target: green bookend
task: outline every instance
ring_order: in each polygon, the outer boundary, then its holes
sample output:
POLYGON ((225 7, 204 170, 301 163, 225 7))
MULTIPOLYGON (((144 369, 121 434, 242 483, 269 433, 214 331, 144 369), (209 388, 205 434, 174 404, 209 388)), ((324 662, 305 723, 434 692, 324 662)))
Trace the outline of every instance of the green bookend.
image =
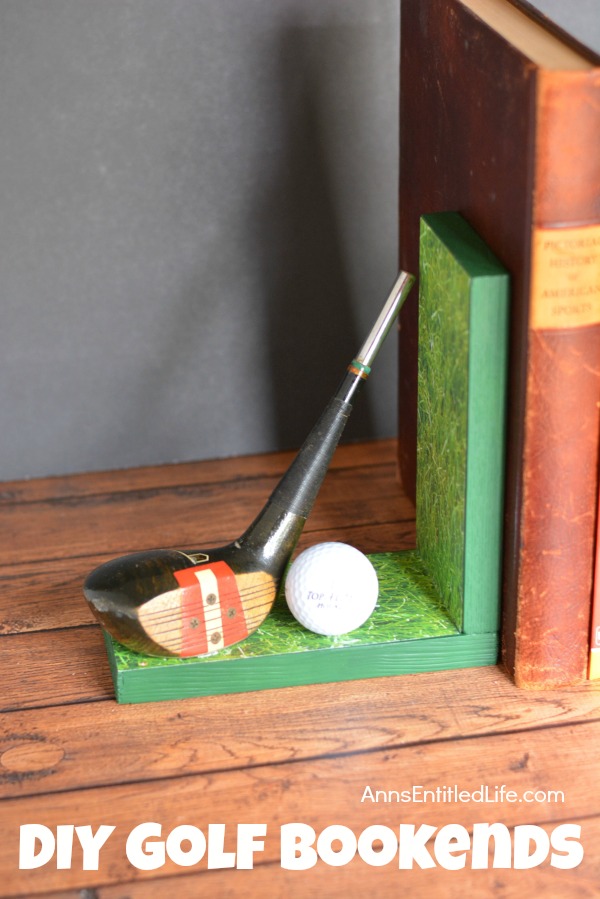
POLYGON ((502 523, 504 481, 505 411, 508 310, 508 275, 493 255, 463 218, 455 213, 438 213, 421 218, 420 251, 417 486, 417 536, 419 553, 438 590, 441 601, 462 633, 483 633, 499 628, 502 523))
POLYGON ((425 216, 421 229, 417 541, 417 550, 369 555, 379 578, 379 597, 373 616, 358 630, 340 637, 323 637, 310 633, 293 619, 281 594, 263 625, 243 642, 209 656, 196 658, 156 658, 133 653, 105 635, 116 695, 119 702, 139 702, 244 691, 493 664, 498 655, 508 293, 508 275, 467 223, 455 212, 425 216))

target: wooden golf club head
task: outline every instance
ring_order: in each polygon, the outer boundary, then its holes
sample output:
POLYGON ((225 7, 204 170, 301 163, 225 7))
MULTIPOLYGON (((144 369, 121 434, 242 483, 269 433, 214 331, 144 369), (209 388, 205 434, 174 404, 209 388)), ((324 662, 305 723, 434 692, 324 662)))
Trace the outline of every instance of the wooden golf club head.
POLYGON ((253 531, 231 544, 204 552, 189 553, 175 550, 158 550, 139 552, 114 559, 101 565, 88 575, 84 584, 84 594, 96 618, 114 638, 132 650, 149 655, 186 657, 207 655, 239 642, 259 627, 269 613, 276 598, 280 582, 304 522, 300 516, 277 512, 273 504, 253 531), (276 525, 261 543, 257 539, 270 521, 276 525), (280 536, 273 546, 273 535, 280 536))
POLYGON ((401 272, 365 343, 350 364, 341 383, 298 453, 257 518, 239 539, 218 549, 188 552, 167 549, 130 554, 107 562, 90 573, 84 582, 84 594, 92 611, 105 629, 118 641, 132 650, 150 655, 186 657, 207 655, 239 642, 256 630, 267 616, 276 598, 282 579, 351 411, 354 395, 369 374, 371 365, 414 281, 414 276, 401 272))

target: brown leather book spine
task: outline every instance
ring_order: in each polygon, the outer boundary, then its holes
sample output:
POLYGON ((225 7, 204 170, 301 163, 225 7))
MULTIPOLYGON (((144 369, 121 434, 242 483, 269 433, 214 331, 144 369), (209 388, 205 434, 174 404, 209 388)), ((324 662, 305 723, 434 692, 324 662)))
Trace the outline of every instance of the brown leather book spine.
POLYGON ((600 418, 600 152, 600 74, 598 70, 576 72, 538 71, 534 206, 523 451, 519 502, 508 522, 505 568, 505 622, 504 659, 520 687, 547 687, 578 683, 586 679, 594 552, 600 418))

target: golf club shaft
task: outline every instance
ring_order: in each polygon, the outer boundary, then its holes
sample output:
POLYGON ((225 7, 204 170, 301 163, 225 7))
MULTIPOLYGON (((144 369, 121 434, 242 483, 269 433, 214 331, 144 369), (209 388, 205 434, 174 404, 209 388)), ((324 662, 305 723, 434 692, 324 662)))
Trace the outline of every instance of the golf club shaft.
POLYGON ((357 390, 370 373, 371 365, 392 325, 414 281, 414 277, 401 271, 368 337, 355 358, 351 362, 341 383, 287 471, 273 492, 263 511, 249 528, 241 541, 265 540, 265 527, 282 526, 281 516, 300 517, 302 526, 309 514, 351 411, 353 398, 357 390))

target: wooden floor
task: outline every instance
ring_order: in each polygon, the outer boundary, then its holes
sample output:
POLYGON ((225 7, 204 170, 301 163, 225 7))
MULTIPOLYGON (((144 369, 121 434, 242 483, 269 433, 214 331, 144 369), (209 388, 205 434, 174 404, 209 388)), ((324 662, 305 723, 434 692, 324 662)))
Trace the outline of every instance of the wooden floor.
MULTIPOLYGON (((73 899, 158 899, 164 897, 340 897, 344 896, 473 897, 600 897, 600 696, 596 685, 548 693, 517 691, 501 669, 494 667, 273 690, 255 693, 128 706, 116 704, 102 637, 82 598, 81 580, 100 561, 137 548, 216 546, 238 535, 258 510, 291 458, 285 454, 0 484, 1 565, 0 742, 0 897, 53 895, 73 899), (447 870, 432 838, 427 845, 433 868, 400 869, 398 859, 374 867, 358 855, 347 865, 333 866, 322 860, 305 871, 289 871, 281 866, 280 829, 284 824, 306 823, 318 834, 331 825, 342 825, 358 837, 371 824, 398 831, 399 825, 462 825, 469 832, 481 822, 504 824, 516 843, 515 825, 536 825, 555 841, 559 824, 580 825, 584 857, 577 867, 564 871, 546 861, 528 870, 497 868, 473 870, 469 851, 462 870, 447 870), (250 869, 207 867, 206 858, 190 868, 171 860, 154 870, 141 870, 126 857, 127 838, 134 828, 149 821, 161 826, 162 842, 178 825, 191 825, 208 834, 208 825, 225 824, 225 851, 236 852, 238 824, 265 824, 268 831, 250 869), (41 824, 55 833, 58 825, 115 826, 100 852, 98 870, 84 870, 77 837, 71 858, 58 869, 55 857, 39 869, 19 870, 19 827, 41 824), (453 789, 476 791, 487 785, 492 801, 441 801, 453 789), (414 790, 415 802, 382 802, 384 793, 414 790), (437 791, 440 801, 419 801, 419 788, 437 791), (521 802, 500 801, 500 788, 513 790, 521 802), (361 801, 368 786, 381 801, 361 801), (536 802, 523 801, 527 791, 539 791, 536 802)), ((339 448, 300 545, 331 539, 344 540, 367 552, 405 548, 415 540, 412 510, 397 486, 393 442, 339 448)), ((218 866, 216 835, 213 827, 210 843, 218 866)))

